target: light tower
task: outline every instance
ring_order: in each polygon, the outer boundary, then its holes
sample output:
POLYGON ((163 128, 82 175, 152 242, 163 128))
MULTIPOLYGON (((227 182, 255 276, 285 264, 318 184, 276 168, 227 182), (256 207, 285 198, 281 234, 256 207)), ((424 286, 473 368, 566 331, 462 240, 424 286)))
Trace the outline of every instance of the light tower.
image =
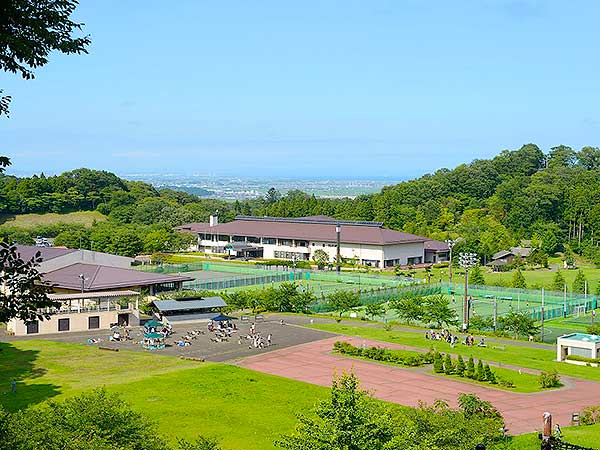
POLYGON ((461 252, 459 255, 459 264, 465 271, 464 299, 463 300, 463 322, 462 327, 464 332, 468 329, 469 323, 470 307, 468 299, 468 274, 469 270, 477 264, 477 254, 473 253, 465 252, 461 252))

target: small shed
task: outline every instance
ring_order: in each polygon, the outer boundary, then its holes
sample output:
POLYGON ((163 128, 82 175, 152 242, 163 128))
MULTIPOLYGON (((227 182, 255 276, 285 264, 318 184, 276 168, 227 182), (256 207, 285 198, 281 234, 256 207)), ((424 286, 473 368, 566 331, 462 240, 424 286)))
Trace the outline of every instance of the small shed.
POLYGON ((577 364, 578 363, 586 364, 586 359, 592 360, 598 358, 600 355, 600 336, 596 335, 580 333, 574 333, 557 337, 557 361, 564 361, 577 364), (576 359, 569 359, 570 355, 576 357, 576 359))
POLYGON ((209 321, 220 314, 222 308, 228 306, 220 296, 211 296, 213 297, 193 298, 174 300, 155 300, 153 303, 155 308, 162 319, 172 323, 176 322, 180 323, 185 322, 209 321))

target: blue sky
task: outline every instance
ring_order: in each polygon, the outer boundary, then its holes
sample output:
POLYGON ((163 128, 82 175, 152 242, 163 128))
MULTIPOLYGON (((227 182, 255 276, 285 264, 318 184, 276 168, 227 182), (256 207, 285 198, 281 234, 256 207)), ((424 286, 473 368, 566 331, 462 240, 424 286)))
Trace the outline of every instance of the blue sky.
POLYGON ((1 152, 13 159, 12 172, 57 172, 83 166, 123 173, 166 172, 195 174, 321 177, 387 176, 396 179, 417 175, 534 142, 544 149, 563 143, 575 147, 599 144, 600 61, 598 57, 600 2, 592 1, 375 1, 174 1, 82 0, 75 17, 86 23, 85 30, 93 38, 89 55, 73 56, 53 55, 49 64, 38 70, 35 81, 24 81, 11 74, 0 73, 0 87, 13 96, 11 118, 0 120, 1 152))

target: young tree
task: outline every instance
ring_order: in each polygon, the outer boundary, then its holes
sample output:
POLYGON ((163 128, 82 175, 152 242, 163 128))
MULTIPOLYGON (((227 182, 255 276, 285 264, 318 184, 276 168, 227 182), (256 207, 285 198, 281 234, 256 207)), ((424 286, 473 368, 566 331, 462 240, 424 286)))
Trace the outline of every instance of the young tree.
POLYGON ((323 401, 315 408, 311 414, 300 416, 298 424, 293 432, 284 436, 275 442, 276 447, 292 450, 321 449, 342 450, 383 450, 393 437, 393 429, 388 411, 384 406, 371 400, 368 394, 360 389, 358 380, 353 373, 334 378, 329 399, 323 401))
POLYGON ((480 359, 477 364, 476 366, 474 379, 478 381, 485 381, 485 376, 483 363, 481 359, 480 359))
POLYGON ((37 268, 42 261, 39 251, 30 261, 24 261, 20 256, 16 247, 0 241, 0 285, 4 288, 0 290, 0 322, 7 322, 14 317, 26 322, 36 320, 43 320, 49 318, 49 314, 42 311, 47 308, 58 308, 60 304, 49 299, 47 294, 52 290, 44 283, 37 268))
POLYGON ((450 307, 450 301, 444 294, 438 294, 426 298, 423 308, 423 320, 427 322, 436 322, 439 329, 445 325, 458 325, 458 320, 456 316, 456 311, 450 307))
POLYGON ((580 269, 579 269, 576 276, 572 286, 572 289, 574 293, 585 293, 586 279, 584 272, 580 269))
POLYGON ((474 361, 472 356, 470 356, 468 361, 467 363, 467 367, 465 373, 465 377, 473 379, 475 376, 475 366, 474 361))
POLYGON ((553 279, 552 288, 552 290, 557 291, 563 291, 566 282, 560 270, 558 270, 555 275, 553 279))
POLYGON ((445 358, 444 359, 444 373, 448 375, 455 373, 455 366, 449 354, 446 354, 445 358))
POLYGON ((514 273, 512 279, 512 287, 517 288, 525 289, 527 287, 525 279, 520 269, 517 269, 514 273))
POLYGON ((443 373, 444 371, 444 359, 443 355, 438 352, 437 351, 434 355, 434 360, 433 367, 434 373, 443 373))
POLYGON ((469 283, 475 285, 485 285, 485 278, 482 270, 480 265, 478 263, 476 266, 472 268, 469 272, 469 283))
POLYGON ((463 377, 466 369, 464 361, 461 355, 459 355, 457 359, 456 367, 455 371, 458 376, 463 377))
POLYGON ((325 267, 329 262, 329 255, 325 251, 321 249, 317 249, 314 253, 312 259, 316 262, 319 269, 321 269, 325 267))
MULTIPOLYGON (((76 54, 87 53, 87 48, 91 42, 89 36, 81 37, 74 37, 74 33, 82 29, 83 24, 74 22, 70 18, 78 4, 76 0, 10 0, 0 3, 0 68, 7 72, 17 73, 27 80, 35 78, 33 69, 46 65, 50 52, 56 51, 66 54, 76 54)), ((8 115, 9 110, 10 96, 0 96, 0 115, 8 115)))
POLYGON ((348 311, 353 308, 360 306, 360 298, 359 294, 351 291, 338 290, 331 293, 328 297, 329 303, 332 309, 339 312, 339 316, 341 317, 343 313, 348 311))
POLYGON ((423 317, 422 297, 411 295, 404 295, 403 297, 390 301, 390 309, 394 310, 399 318, 404 320, 409 324, 413 321, 420 321, 423 317))
POLYGON ((374 304, 369 304, 367 305, 365 310, 365 314, 373 320, 374 318, 379 316, 383 314, 384 312, 384 308, 382 304, 372 303, 374 304))
POLYGON ((500 328, 506 331, 514 334, 515 338, 537 334, 540 327, 535 325, 535 320, 530 317, 526 314, 522 312, 516 312, 512 311, 508 314, 500 318, 499 321, 500 328))

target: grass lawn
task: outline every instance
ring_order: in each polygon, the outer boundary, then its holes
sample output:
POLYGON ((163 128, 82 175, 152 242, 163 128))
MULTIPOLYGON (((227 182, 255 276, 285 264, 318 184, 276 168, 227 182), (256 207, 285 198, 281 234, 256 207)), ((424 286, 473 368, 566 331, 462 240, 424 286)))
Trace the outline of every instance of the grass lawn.
POLYGON ((65 214, 50 213, 42 214, 0 215, 0 225, 5 225, 16 226, 26 228, 30 228, 39 225, 47 225, 61 223, 80 224, 86 226, 91 226, 94 221, 105 221, 107 217, 97 211, 79 211, 65 214))
POLYGON ((472 356, 477 359, 481 359, 486 362, 494 362, 514 365, 520 367, 547 371, 554 369, 560 374, 574 377, 600 381, 600 370, 590 367, 561 363, 554 361, 556 355, 555 351, 507 344, 501 346, 492 344, 488 347, 467 347, 461 344, 452 348, 445 342, 428 340, 421 334, 396 330, 388 331, 381 327, 366 327, 341 324, 316 324, 311 327, 332 332, 399 344, 426 349, 433 348, 444 353, 459 354, 466 357, 472 356))
POLYGON ((297 422, 296 414, 309 409, 319 400, 328 396, 328 389, 224 364, 202 363, 162 355, 128 351, 104 352, 94 347, 46 341, 31 340, 0 344, 0 405, 11 411, 52 398, 60 399, 94 387, 104 386, 110 391, 118 393, 137 410, 158 422, 158 432, 174 440, 178 437, 193 438, 199 434, 219 436, 225 449, 246 450, 273 449, 272 441, 283 433, 289 432, 297 422), (16 396, 10 393, 10 382, 13 378, 19 381, 16 396))
MULTIPOLYGON (((569 443, 592 448, 600 448, 600 423, 594 425, 566 427, 561 427, 562 431, 562 439, 569 443)), ((507 450, 539 450, 540 446, 540 441, 537 433, 529 433, 510 438, 510 443, 507 450)))

